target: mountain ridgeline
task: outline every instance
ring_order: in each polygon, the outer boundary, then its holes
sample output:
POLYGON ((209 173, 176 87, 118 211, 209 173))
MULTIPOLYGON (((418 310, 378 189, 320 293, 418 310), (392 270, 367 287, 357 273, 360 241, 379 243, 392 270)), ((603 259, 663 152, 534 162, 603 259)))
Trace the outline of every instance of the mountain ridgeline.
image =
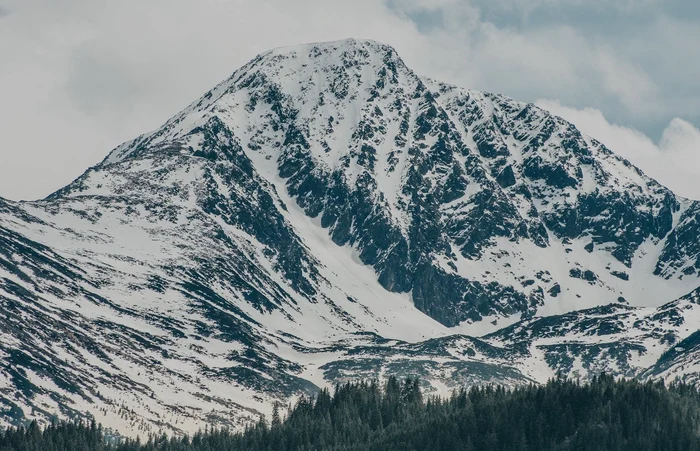
POLYGON ((502 96, 459 88, 415 75, 391 47, 373 41, 350 39, 277 49, 259 55, 156 130, 121 145, 75 181, 42 200, 22 203, 0 199, 0 354, 0 396, 5 424, 22 424, 30 419, 94 417, 126 435, 163 430, 182 434, 205 424, 242 427, 291 397, 312 394, 328 384, 394 375, 421 377, 432 394, 465 385, 496 383, 512 386, 545 381, 557 373, 587 379, 605 370, 619 376, 696 382, 699 378, 697 326, 700 322, 700 203, 679 197, 573 125, 537 107, 502 96))

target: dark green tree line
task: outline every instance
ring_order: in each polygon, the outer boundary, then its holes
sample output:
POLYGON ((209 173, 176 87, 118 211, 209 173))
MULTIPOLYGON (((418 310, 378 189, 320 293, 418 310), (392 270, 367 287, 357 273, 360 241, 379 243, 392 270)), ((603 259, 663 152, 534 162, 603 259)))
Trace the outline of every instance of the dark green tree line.
POLYGON ((33 424, 27 428, 11 428, 0 435, 0 451, 310 451, 513 451, 687 451, 700 450, 700 396, 695 388, 685 385, 666 386, 660 382, 616 381, 610 376, 599 376, 586 385, 559 377, 542 386, 533 385, 509 389, 499 386, 476 387, 457 391, 447 398, 423 397, 418 380, 408 379, 402 382, 392 376, 382 387, 376 382, 350 383, 336 386, 333 394, 325 388, 313 398, 301 398, 283 420, 276 405, 270 423, 263 419, 239 433, 222 430, 210 430, 185 437, 173 438, 154 436, 144 441, 128 440, 114 446, 106 444, 102 429, 95 424, 73 423, 55 425, 42 429, 33 424))

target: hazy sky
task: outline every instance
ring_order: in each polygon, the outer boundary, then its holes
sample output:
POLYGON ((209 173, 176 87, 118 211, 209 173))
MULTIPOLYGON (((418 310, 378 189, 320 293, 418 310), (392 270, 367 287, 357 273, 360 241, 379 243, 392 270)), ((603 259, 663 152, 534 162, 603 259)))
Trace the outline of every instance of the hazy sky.
POLYGON ((0 0, 0 196, 12 199, 38 199, 69 182, 121 142, 156 127, 261 51, 277 46, 354 37, 372 38, 393 45, 411 68, 422 74, 471 88, 503 93, 524 101, 535 102, 574 122, 583 131, 597 138, 679 193, 700 199, 700 17, 700 2, 694 0, 201 0, 0 0))

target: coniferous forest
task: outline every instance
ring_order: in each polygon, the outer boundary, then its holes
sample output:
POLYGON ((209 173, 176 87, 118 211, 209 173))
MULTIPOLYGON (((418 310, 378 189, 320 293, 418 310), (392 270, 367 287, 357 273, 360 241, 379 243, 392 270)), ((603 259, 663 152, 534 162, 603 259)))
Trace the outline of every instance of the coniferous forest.
POLYGON ((282 420, 277 408, 269 422, 263 419, 243 432, 235 433, 222 430, 212 430, 178 438, 156 437, 140 440, 126 440, 116 445, 108 445, 101 427, 95 424, 67 423, 41 428, 34 424, 26 428, 10 428, 0 435, 0 451, 224 451, 228 450, 283 451, 309 450, 319 451, 412 450, 487 451, 506 450, 539 451, 592 450, 599 451, 644 450, 685 451, 700 450, 700 396, 696 388, 685 385, 666 386, 662 383, 642 383, 634 381, 616 381, 610 376, 599 376, 587 385, 564 379, 556 379, 543 386, 530 386, 508 389, 501 387, 483 387, 460 390, 447 399, 423 396, 418 380, 400 381, 392 377, 382 387, 375 382, 338 385, 333 393, 324 389, 314 399, 301 399, 282 420))

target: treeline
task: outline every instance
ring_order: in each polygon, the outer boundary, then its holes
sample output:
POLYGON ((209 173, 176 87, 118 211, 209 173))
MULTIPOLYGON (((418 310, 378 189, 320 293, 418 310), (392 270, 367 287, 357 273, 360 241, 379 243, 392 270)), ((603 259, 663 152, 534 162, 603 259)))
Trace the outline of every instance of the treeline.
POLYGON ((382 386, 374 382, 353 383, 337 386, 333 393, 324 389, 314 398, 301 399, 283 420, 276 409, 270 423, 264 419, 240 433, 218 430, 203 432, 183 438, 152 437, 146 441, 128 440, 118 445, 106 445, 103 430, 95 424, 74 423, 49 426, 43 430, 35 425, 7 430, 0 437, 0 451, 319 451, 501 451, 624 451, 687 451, 700 450, 700 396, 695 388, 685 385, 666 386, 661 382, 616 381, 610 376, 599 376, 586 385, 565 379, 556 379, 543 386, 526 386, 510 390, 499 386, 477 387, 456 392, 450 398, 423 397, 417 380, 400 381, 392 377, 382 386))

